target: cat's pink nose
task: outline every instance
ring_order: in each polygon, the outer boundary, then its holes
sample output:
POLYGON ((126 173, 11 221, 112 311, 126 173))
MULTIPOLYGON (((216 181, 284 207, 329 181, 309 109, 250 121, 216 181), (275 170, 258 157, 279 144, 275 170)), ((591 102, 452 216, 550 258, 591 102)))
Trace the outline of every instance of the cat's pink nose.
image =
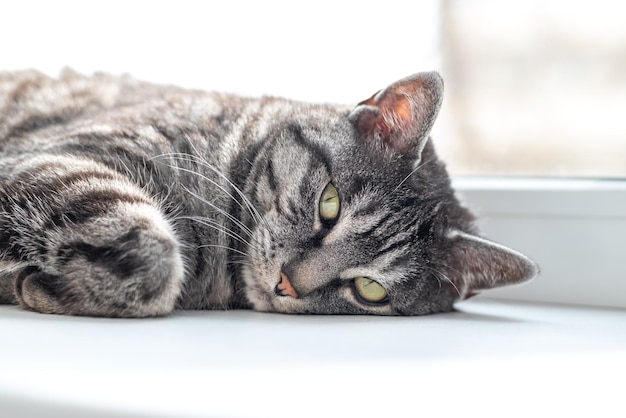
POLYGON ((297 299, 298 298, 298 294, 292 285, 287 274, 285 274, 281 269, 280 276, 280 282, 276 285, 275 289, 275 293, 280 296, 290 296, 297 299))

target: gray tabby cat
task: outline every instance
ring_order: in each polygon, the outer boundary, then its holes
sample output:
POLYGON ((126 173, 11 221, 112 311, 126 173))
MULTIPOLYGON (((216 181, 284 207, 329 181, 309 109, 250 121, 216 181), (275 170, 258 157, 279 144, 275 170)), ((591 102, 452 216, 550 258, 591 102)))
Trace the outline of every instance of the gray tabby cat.
POLYGON ((149 84, 126 77, 118 78, 100 74, 88 78, 67 70, 56 80, 34 71, 0 74, 0 303, 18 303, 24 308, 44 313, 120 317, 144 317, 169 314, 174 309, 251 309, 292 313, 416 315, 452 310, 453 302, 486 288, 525 281, 537 274, 535 263, 519 253, 478 236, 471 214, 457 201, 443 166, 427 138, 442 102, 443 82, 437 73, 420 73, 396 82, 353 108, 308 104, 269 97, 254 99, 149 84))

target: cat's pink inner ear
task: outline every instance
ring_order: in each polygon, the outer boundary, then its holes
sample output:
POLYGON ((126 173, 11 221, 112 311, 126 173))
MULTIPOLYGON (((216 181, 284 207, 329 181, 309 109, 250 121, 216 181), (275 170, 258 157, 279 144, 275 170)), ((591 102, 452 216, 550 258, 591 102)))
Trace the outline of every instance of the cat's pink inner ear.
POLYGON ((381 92, 378 92, 368 99, 358 104, 376 107, 380 109, 383 119, 388 119, 395 118, 395 122, 399 122, 399 124, 407 126, 411 124, 413 117, 410 100, 408 99, 409 95, 405 93, 399 95, 398 92, 389 92, 385 91, 382 95, 381 92))
POLYGON ((356 106, 350 117, 360 136, 363 140, 398 151, 404 152, 414 150, 419 154, 423 148, 440 107, 443 91, 443 83, 440 76, 435 73, 419 73, 396 82, 356 106))

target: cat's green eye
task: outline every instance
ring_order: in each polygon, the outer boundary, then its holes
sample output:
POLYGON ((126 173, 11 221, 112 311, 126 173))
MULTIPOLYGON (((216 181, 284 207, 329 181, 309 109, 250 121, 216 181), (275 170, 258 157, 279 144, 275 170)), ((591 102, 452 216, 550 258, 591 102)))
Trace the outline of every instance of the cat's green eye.
POLYGON ((354 285, 356 290, 361 298, 367 302, 374 303, 379 303, 384 302, 387 298, 387 293, 383 286, 377 282, 371 279, 364 277, 357 277, 354 281, 354 285))
POLYGON ((319 203, 319 214, 321 219, 325 221, 331 221, 335 220, 338 216, 340 207, 340 202, 338 193, 336 188, 331 184, 333 183, 328 183, 322 193, 319 203))

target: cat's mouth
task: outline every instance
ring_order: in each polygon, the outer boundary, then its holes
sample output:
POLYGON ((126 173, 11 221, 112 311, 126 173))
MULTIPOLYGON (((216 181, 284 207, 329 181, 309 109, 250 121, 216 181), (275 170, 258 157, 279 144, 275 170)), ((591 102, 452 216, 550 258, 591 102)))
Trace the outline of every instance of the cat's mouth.
POLYGON ((292 285, 288 277, 285 273, 281 271, 280 274, 280 282, 276 286, 274 290, 275 294, 279 296, 290 296, 296 299, 298 298, 298 294, 292 285))

